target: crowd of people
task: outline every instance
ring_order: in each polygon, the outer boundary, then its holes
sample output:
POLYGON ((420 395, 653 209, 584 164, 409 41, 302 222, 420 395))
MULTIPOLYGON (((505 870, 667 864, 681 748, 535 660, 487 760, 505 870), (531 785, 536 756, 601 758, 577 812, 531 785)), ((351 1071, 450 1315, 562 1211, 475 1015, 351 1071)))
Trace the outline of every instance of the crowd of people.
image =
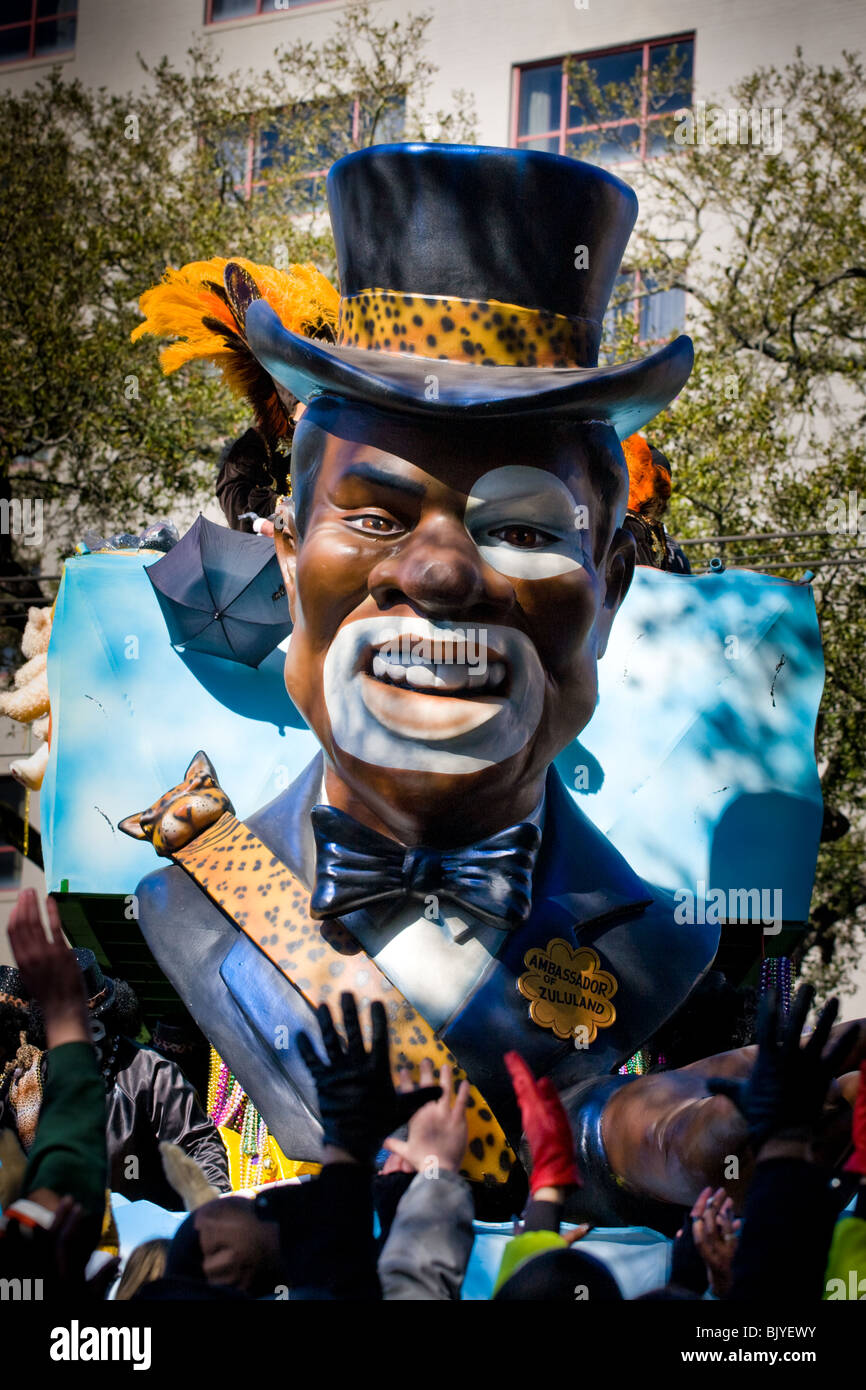
MULTIPOLYGON (((323 1051, 302 1033, 298 1046, 317 1088, 324 1130, 321 1173, 302 1182, 270 1185, 253 1197, 229 1194, 209 1142, 162 1144, 167 1180, 189 1212, 172 1239, 146 1241, 131 1252, 122 1271, 105 1251, 112 1173, 106 1126, 106 1092, 82 963, 65 942, 55 904, 49 899, 47 932, 34 893, 24 894, 8 931, 23 991, 38 1010, 44 1045, 37 1122, 25 1146, 5 1111, 0 1132, 0 1279, 42 1281, 43 1298, 128 1301, 225 1300, 459 1300, 475 1237, 472 1190, 459 1171, 467 1140, 468 1083, 455 1087, 450 1067, 424 1063, 417 1084, 406 1070, 393 1084, 384 1006, 375 1001, 362 1019, 353 995, 342 995, 340 1026, 324 1003, 318 1011, 323 1051)), ((836 1124, 850 1128, 850 1155, 843 1169, 826 1165, 826 1130, 836 1061, 852 1044, 850 1029, 830 1037, 837 1003, 827 1004, 804 1041, 813 991, 803 986, 787 1012, 771 992, 761 999, 755 1064, 748 1081, 721 1078, 712 1086, 739 1108, 748 1131, 753 1163, 730 1196, 723 1186, 700 1192, 673 1242, 669 1281, 640 1295, 649 1300, 793 1301, 866 1297, 866 1062, 852 1106, 830 1106, 836 1124)), ((589 1226, 562 1228, 566 1198, 582 1181, 570 1124, 550 1078, 538 1079, 514 1051, 505 1058, 521 1114, 527 1150, 528 1198, 502 1256, 491 1297, 497 1301, 620 1301, 617 1279, 601 1261, 580 1249, 589 1226)))

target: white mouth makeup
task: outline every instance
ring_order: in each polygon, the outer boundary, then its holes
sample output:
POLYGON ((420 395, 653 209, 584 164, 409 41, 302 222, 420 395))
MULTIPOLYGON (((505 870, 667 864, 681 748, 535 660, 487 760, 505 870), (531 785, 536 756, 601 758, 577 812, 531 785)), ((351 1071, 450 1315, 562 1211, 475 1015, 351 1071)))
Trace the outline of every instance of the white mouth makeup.
POLYGON ((588 535, 587 508, 578 504, 563 482, 544 470, 522 465, 506 465, 490 471, 477 480, 466 503, 465 524, 486 563, 499 572, 513 578, 535 580, 560 576, 583 567, 588 535), (525 547, 511 544, 502 535, 510 529, 537 532, 537 544, 525 547))
POLYGON ((510 627, 472 628, 452 622, 433 623, 420 617, 376 616, 351 622, 338 631, 324 662, 323 688, 334 740, 342 750, 370 764, 400 770, 466 774, 505 760, 523 747, 538 725, 543 707, 544 674, 535 647, 524 634, 510 627))

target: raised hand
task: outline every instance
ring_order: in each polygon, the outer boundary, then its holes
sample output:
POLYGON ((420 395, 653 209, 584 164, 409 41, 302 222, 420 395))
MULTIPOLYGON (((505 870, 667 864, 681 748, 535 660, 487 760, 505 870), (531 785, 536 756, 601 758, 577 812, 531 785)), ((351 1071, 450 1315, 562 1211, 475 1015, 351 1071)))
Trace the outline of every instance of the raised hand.
POLYGON ((85 1213, 83 1207, 68 1195, 58 1197, 52 1193, 55 1205, 43 1214, 44 1224, 32 1224, 32 1216, 23 1223, 13 1204, 6 1212, 8 1223, 0 1248, 0 1272, 4 1276, 13 1272, 17 1278, 43 1278, 50 1297, 103 1302, 108 1287, 116 1276, 118 1263, 116 1259, 106 1261, 91 1279, 86 1279, 86 1267, 99 1237, 100 1221, 85 1213))
POLYGON ((734 1214, 733 1202, 723 1187, 714 1191, 708 1187, 701 1192, 690 1213, 694 1245, 706 1265, 711 1291, 719 1298, 728 1297, 732 1280, 732 1266, 742 1223, 734 1214))
POLYGON ((298 1034, 298 1049, 316 1084, 326 1148, 337 1150, 360 1163, 371 1163, 385 1138, 407 1121, 420 1107, 442 1094, 437 1086, 398 1094, 393 1085, 389 1058, 387 1018, 384 1006, 379 1000, 371 1004, 372 1045, 369 1053, 365 1048, 356 1003, 353 994, 343 993, 341 1000, 346 1041, 344 1045, 334 1025, 330 1010, 324 1003, 318 1007, 317 1016, 328 1061, 323 1061, 305 1032, 298 1034))
MULTIPOLYGON (((410 1119, 407 1140, 386 1139, 385 1147, 413 1172, 429 1171, 435 1163, 434 1174, 441 1170, 458 1171, 467 1146, 468 1134, 466 1110, 470 1094, 469 1081, 463 1081, 454 1097, 452 1068, 444 1063, 440 1073, 441 1096, 438 1100, 428 1101, 410 1119)), ((434 1077, 432 1062, 425 1061, 420 1065, 421 1087, 433 1087, 434 1077)))
POLYGON ((839 1063, 850 1050, 858 1028, 855 1023, 840 1036, 825 1055, 824 1050, 838 1010, 838 1001, 832 998, 820 1013, 814 1030, 805 1045, 801 1047, 801 1036, 814 996, 812 987, 804 984, 797 993, 787 1018, 781 1017, 775 993, 770 990, 761 1000, 758 1023, 758 1055, 749 1079, 712 1078, 706 1082, 711 1093, 727 1096, 738 1108, 746 1119, 751 1145, 756 1153, 771 1138, 793 1138, 811 1140, 818 1126, 823 1106, 839 1063))
POLYGON ((58 907, 52 897, 45 900, 50 933, 46 936, 35 891, 28 889, 21 892, 10 916, 8 931, 10 946, 25 987, 41 1008, 44 1019, 47 1044, 49 1048, 71 1041, 91 1041, 83 982, 75 955, 64 940, 58 907))
POLYGON ((517 1052, 506 1053, 504 1058, 521 1112, 522 1126, 529 1145, 532 1159, 532 1171, 530 1177, 530 1193, 534 1194, 543 1188, 567 1188, 581 1185, 570 1124, 553 1082, 547 1077, 536 1080, 529 1066, 517 1052))

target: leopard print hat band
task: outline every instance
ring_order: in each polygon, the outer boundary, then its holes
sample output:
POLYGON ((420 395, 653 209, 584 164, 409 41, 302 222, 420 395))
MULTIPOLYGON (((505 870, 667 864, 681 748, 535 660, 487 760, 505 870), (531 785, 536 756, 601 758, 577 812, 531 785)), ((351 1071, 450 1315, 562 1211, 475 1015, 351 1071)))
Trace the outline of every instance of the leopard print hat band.
POLYGON ((490 366, 541 367, 574 367, 596 359, 601 336, 601 325, 594 321, 492 300, 461 299, 371 288, 341 300, 338 330, 338 345, 394 353, 406 352, 424 357, 490 366))

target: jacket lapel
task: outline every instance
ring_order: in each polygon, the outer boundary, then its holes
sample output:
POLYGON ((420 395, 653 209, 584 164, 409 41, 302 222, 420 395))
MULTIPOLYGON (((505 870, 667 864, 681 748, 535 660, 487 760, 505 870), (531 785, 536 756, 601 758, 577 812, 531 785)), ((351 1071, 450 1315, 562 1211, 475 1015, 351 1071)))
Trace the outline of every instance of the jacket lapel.
MULTIPOLYGON (((520 1051, 537 1075, 555 1072, 559 1087, 609 1073, 623 1063, 679 1008, 714 958, 718 943, 718 928, 675 923, 673 899, 640 880, 607 838, 577 808, 553 768, 547 778, 544 835, 535 874, 532 912, 525 926, 510 934, 505 947, 469 1000, 456 1012, 442 1033, 447 1045, 457 1052, 498 1113, 516 1113, 501 1056, 511 1048, 520 1051), (600 970, 613 977, 617 989, 611 998, 615 1013, 614 1022, 600 1023, 588 1045, 578 1045, 532 1019, 529 1000, 517 983, 533 974, 532 963, 556 941, 563 941, 571 953, 587 947, 597 954, 600 970)), ((553 1012, 568 1017, 559 1006, 553 1012)))
MULTIPOLYGON (((676 924, 673 899, 640 879, 610 842, 576 806, 552 767, 547 778, 544 834, 534 877, 532 911, 526 925, 509 934, 501 952, 471 996, 455 1012, 440 1035, 494 1110, 510 1137, 519 1138, 517 1109, 502 1059, 505 1050, 518 1049, 538 1075, 554 1072, 560 1088, 609 1073, 631 1056, 681 1005, 714 958, 718 943, 718 927, 676 924), (614 1021, 600 1024, 585 1047, 532 1020, 530 1002, 517 983, 531 973, 530 961, 556 941, 563 941, 571 952, 587 947, 596 953, 600 969, 615 980, 614 1021)), ((309 1023, 309 1012, 301 996, 297 996, 297 1018, 286 1018, 290 991, 279 990, 279 1001, 262 984, 261 955, 241 939, 226 957, 220 974, 238 1004, 266 1043, 280 1020, 289 1026, 288 1048, 280 1061, 298 1091, 307 1092, 308 1082, 296 1060, 292 1034, 309 1023), (269 1000, 279 1009, 272 1019, 269 1000)), ((322 759, 319 755, 285 793, 246 822, 304 883, 310 884, 314 861, 309 813, 321 793, 322 759)))

